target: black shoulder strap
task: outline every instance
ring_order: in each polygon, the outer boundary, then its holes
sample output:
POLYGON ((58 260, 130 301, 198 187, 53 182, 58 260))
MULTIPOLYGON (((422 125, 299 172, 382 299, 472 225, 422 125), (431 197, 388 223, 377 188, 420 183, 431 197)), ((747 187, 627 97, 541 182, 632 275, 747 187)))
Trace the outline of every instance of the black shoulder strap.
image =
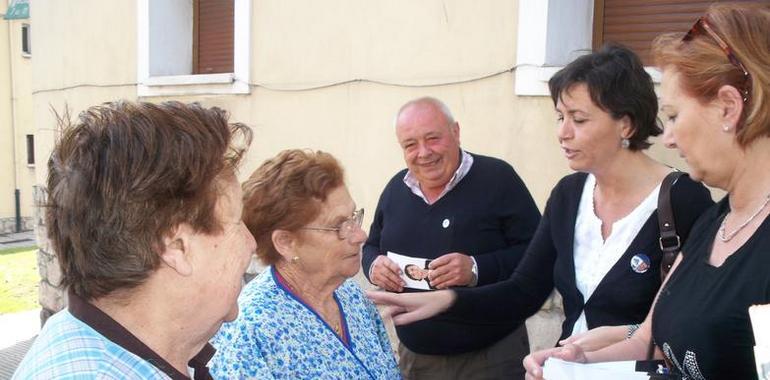
POLYGON ((671 189, 674 184, 684 173, 679 171, 675 171, 668 174, 664 179, 661 185, 658 200, 658 219, 660 231, 660 236, 659 243, 662 251, 665 252, 675 251, 679 249, 681 245, 680 238, 676 231, 675 221, 671 203, 671 189))
MULTIPOLYGON (((681 246, 681 240, 676 230, 675 220, 671 203, 671 189, 678 179, 686 173, 678 171, 673 171, 666 176, 661 185, 658 200, 658 219, 660 234, 659 243, 663 254, 663 258, 661 264, 661 280, 664 281, 674 263, 677 254, 681 246)), ((654 339, 651 336, 646 358, 648 361, 653 359, 655 347, 654 339)))
POLYGON ((681 176, 686 173, 678 171, 673 171, 666 176, 661 185, 658 200, 658 220, 660 233, 659 242, 660 247, 664 255, 661 266, 661 278, 665 278, 672 266, 677 253, 681 247, 681 240, 676 230, 675 220, 671 203, 671 188, 681 176))

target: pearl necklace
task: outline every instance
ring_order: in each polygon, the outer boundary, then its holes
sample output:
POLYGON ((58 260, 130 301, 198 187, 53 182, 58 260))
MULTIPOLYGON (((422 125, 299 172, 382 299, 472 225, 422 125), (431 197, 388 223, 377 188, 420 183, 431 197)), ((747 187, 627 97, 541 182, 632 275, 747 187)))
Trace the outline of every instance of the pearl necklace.
POLYGON ((750 223, 754 220, 756 216, 760 214, 770 202, 770 194, 768 194, 765 201, 759 209, 753 214, 743 223, 730 233, 726 233, 726 223, 727 215, 723 220, 718 231, 718 236, 722 242, 728 242, 750 223))

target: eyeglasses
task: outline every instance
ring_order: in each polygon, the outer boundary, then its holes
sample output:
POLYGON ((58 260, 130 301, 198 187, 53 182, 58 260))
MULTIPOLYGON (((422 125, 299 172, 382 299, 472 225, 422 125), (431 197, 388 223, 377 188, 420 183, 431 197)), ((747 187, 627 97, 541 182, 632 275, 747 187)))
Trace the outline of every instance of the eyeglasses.
POLYGON ((304 230, 325 231, 332 231, 337 232, 339 240, 347 240, 356 230, 361 228, 364 215, 364 210, 362 207, 361 209, 354 211, 352 215, 336 227, 311 227, 313 226, 299 228, 304 230))
POLYGON ((712 38, 720 47, 726 55, 729 61, 735 66, 743 72, 744 80, 742 95, 744 104, 748 102, 751 84, 750 79, 750 74, 742 63, 735 55, 730 46, 720 37, 713 30, 708 22, 707 18, 704 16, 698 19, 682 40, 683 42, 691 41, 696 36, 704 32, 712 38))

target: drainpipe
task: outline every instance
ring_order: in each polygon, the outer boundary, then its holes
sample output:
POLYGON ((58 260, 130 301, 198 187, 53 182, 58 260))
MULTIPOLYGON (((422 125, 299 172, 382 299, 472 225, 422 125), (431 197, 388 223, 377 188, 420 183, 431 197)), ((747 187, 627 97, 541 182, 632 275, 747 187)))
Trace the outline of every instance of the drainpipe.
POLYGON ((17 233, 21 232, 22 228, 20 208, 20 191, 17 187, 14 192, 15 198, 15 218, 16 223, 15 228, 17 233))
POLYGON ((13 65, 13 56, 14 52, 11 35, 12 33, 12 20, 7 20, 8 32, 8 40, 9 52, 8 56, 9 64, 9 71, 11 98, 11 104, 10 108, 11 118, 12 144, 13 166, 13 182, 15 198, 15 206, 16 232, 20 232, 21 228, 20 197, 20 191, 18 188, 18 172, 16 150, 16 146, 17 140, 16 131, 15 104, 16 100, 15 93, 15 85, 13 65))

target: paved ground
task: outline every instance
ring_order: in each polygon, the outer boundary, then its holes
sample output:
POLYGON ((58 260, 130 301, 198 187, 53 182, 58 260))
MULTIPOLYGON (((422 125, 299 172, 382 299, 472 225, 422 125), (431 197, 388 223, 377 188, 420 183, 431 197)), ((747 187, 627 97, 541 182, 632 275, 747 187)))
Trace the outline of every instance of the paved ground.
MULTIPOLYGON (((40 309, 9 314, 0 314, 0 380, 9 379, 36 337, 40 329, 40 309)), ((5 234, 0 234, 0 250, 9 248, 28 247, 36 245, 35 235, 33 231, 21 232, 23 233, 5 234)))
POLYGON ((34 231, 26 231, 26 232, 6 234, 0 234, 0 250, 9 248, 24 247, 34 246, 37 245, 36 239, 34 231))
POLYGON ((36 337, 40 328, 39 309, 17 313, 0 315, 0 379, 9 379, 36 337))

